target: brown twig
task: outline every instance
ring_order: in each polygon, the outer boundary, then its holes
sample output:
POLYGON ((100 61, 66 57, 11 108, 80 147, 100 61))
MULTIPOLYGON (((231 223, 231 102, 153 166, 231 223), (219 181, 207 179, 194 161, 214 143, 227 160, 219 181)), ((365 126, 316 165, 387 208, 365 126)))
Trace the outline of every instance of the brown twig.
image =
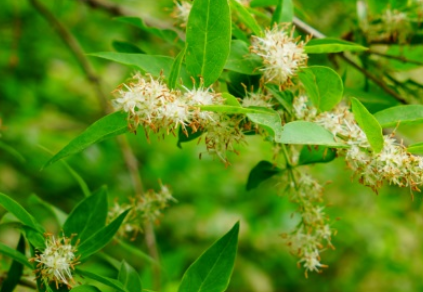
MULTIPOLYGON (((41 3, 37 0, 29 0, 35 9, 46 19, 48 23, 52 25, 65 44, 75 57, 80 65, 84 73, 95 89, 104 114, 110 113, 110 109, 108 105, 106 95, 102 89, 100 81, 94 70, 77 40, 73 36, 63 24, 41 3)), ((127 168, 133 184, 134 190, 137 195, 144 196, 143 184, 138 172, 139 166, 138 161, 131 148, 126 136, 118 136, 117 139, 127 168)), ((154 230, 151 223, 147 223, 145 229, 146 244, 148 248, 150 256, 158 262, 159 262, 159 255, 155 237, 154 230)), ((160 268, 153 264, 153 273, 155 281, 155 285, 154 289, 158 291, 160 290, 160 268)), ((108 11, 114 11, 114 13, 121 13, 118 7, 111 6, 107 6, 108 11)), ((90 2, 92 6, 94 2, 98 3, 97 1, 87 0, 80 0, 83 1, 90 2)))
MULTIPOLYGON (((400 102, 405 104, 406 100, 400 95, 392 89, 380 78, 374 75, 364 68, 363 68, 357 64, 352 60, 344 53, 341 53, 337 55, 350 65, 359 71, 369 79, 371 80, 383 90, 394 97, 400 102)), ((303 32, 311 35, 316 38, 325 38, 325 35, 309 25, 295 16, 293 22, 298 29, 303 32)))

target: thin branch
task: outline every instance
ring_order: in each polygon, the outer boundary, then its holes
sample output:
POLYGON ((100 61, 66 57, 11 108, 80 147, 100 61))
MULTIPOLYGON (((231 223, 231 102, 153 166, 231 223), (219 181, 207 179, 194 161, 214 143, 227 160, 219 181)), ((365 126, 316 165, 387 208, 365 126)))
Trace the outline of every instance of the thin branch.
POLYGON ((93 68, 86 57, 84 52, 80 45, 73 35, 69 31, 55 16, 47 7, 37 0, 29 0, 32 5, 46 20, 55 30, 69 50, 75 57, 86 75, 88 80, 92 85, 97 95, 102 106, 103 110, 107 110, 107 99, 105 94, 101 88, 99 78, 97 77, 93 68))
POLYGON ((403 56, 398 56, 390 54, 382 53, 372 50, 367 50, 366 53, 380 56, 386 58, 390 59, 394 59, 400 61, 404 63, 409 63, 423 66, 423 62, 409 59, 403 56))
MULTIPOLYGON (((78 42, 62 23, 41 3, 37 0, 29 0, 35 9, 46 19, 48 23, 54 27, 57 33, 61 38, 65 44, 75 57, 80 65, 88 80, 91 82, 97 93, 97 96, 102 107, 103 112, 106 114, 110 112, 110 108, 108 107, 107 98, 102 89, 100 81, 80 45, 78 42)), ((134 190, 136 194, 142 196, 144 195, 143 184, 138 172, 139 166, 138 161, 131 148, 126 136, 118 136, 117 139, 127 168, 133 184, 134 190)), ((159 255, 155 237, 154 230, 151 223, 147 223, 145 229, 145 238, 149 253, 152 258, 159 262, 159 255)), ((153 288, 158 291, 160 287, 160 268, 153 264, 153 273, 156 285, 158 285, 153 288)), ((114 11, 114 13, 120 13, 118 7, 108 6, 109 11, 114 11)))
MULTIPOLYGON (((364 68, 361 67, 352 60, 346 55, 343 52, 337 55, 353 67, 359 71, 369 79, 371 80, 383 90, 394 97, 400 102, 405 104, 406 100, 400 95, 387 85, 383 80, 378 77, 374 75, 364 68)), ((301 20, 295 16, 293 22, 298 29, 303 32, 311 35, 316 38, 325 38, 326 36, 322 33, 317 30, 301 20)))

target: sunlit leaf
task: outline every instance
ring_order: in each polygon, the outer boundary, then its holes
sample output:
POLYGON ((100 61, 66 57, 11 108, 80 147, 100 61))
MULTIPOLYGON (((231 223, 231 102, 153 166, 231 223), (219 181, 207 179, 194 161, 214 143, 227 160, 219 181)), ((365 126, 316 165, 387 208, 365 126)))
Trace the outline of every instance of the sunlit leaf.
POLYGON ((275 141, 282 144, 307 145, 319 145, 337 148, 344 148, 349 147, 345 144, 340 142, 335 141, 333 134, 321 126, 317 124, 311 122, 303 121, 294 121, 287 124, 283 126, 283 130, 281 139, 275 141))
POLYGON ((294 6, 292 0, 278 0, 278 3, 272 17, 272 23, 276 23, 277 24, 286 22, 290 24, 293 20, 294 14, 294 6))
POLYGON ((32 265, 29 263, 27 258, 23 253, 4 244, 0 242, 0 253, 9 257, 23 265, 27 266, 28 268, 32 269, 32 265))
POLYGON ((228 286, 234 265, 237 250, 239 226, 237 222, 230 231, 215 243, 207 250, 188 268, 183 277, 179 287, 178 292, 224 292, 228 286))
POLYGON ((398 106, 389 108, 375 113, 374 116, 378 121, 382 127, 394 127, 398 125, 404 125, 423 124, 423 105, 404 105, 402 106, 398 106))
POLYGON ((104 117, 94 123, 85 130, 85 131, 75 138, 67 145, 49 160, 44 166, 44 168, 55 162, 66 157, 76 154, 80 152, 88 147, 105 139, 109 138, 125 133, 129 132, 128 124, 127 119, 127 114, 122 112, 115 112, 104 117))
POLYGON ((316 107, 321 111, 329 111, 340 102, 343 96, 343 84, 341 78, 335 71, 330 68, 321 66, 310 66, 312 67, 303 68, 298 74, 299 77, 305 88, 308 95, 315 107, 316 107))
POLYGON ((338 39, 332 38, 323 38, 321 39, 313 39, 308 42, 304 48, 305 53, 310 54, 340 53, 339 52, 349 51, 356 52, 368 50, 369 49, 358 44, 338 39))
POLYGON ((236 12, 238 16, 240 21, 245 25, 252 31, 254 35, 259 36, 261 35, 262 31, 262 29, 255 19, 251 14, 246 7, 236 0, 230 0, 230 2, 232 10, 236 12))
POLYGON ((191 76, 200 82, 200 76, 203 80, 204 86, 208 86, 217 80, 221 73, 228 57, 230 48, 231 28, 231 21, 229 5, 227 0, 195 0, 188 19, 186 33, 186 63, 187 69, 191 76))
POLYGON ((352 108, 354 115, 355 119, 360 127, 364 132, 373 150, 378 154, 382 149, 384 144, 384 140, 382 130, 382 128, 376 118, 372 115, 369 112, 356 98, 352 97, 351 100, 352 104, 352 108))

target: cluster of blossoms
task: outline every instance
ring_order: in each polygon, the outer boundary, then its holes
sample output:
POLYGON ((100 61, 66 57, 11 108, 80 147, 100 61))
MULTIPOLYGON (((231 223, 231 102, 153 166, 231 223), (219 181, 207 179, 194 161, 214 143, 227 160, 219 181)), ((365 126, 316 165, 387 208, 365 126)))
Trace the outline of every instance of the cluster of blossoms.
POLYGON ((72 275, 72 271, 78 263, 78 259, 75 255, 76 251, 76 246, 71 245, 71 238, 61 237, 56 239, 54 236, 49 236, 46 241, 46 248, 41 254, 37 254, 35 258, 32 259, 32 261, 38 262, 36 273, 45 283, 55 282, 57 288, 64 283, 69 289, 74 281, 72 275))
POLYGON ((263 37, 254 36, 252 40, 252 52, 262 57, 264 66, 261 70, 263 71, 263 78, 266 83, 274 83, 280 86, 286 86, 291 84, 291 78, 299 68, 306 65, 307 55, 304 51, 305 42, 293 38, 294 28, 289 29, 289 25, 286 25, 281 28, 275 26, 270 30, 266 30, 263 37))
POLYGON ((183 1, 175 1, 175 4, 173 12, 171 15, 171 16, 175 18, 180 22, 180 26, 183 27, 185 27, 187 23, 190 12, 192 7, 192 3, 191 2, 183 1))
POLYGON ((290 195, 290 199, 299 205, 298 211, 301 215, 301 220, 293 232, 287 234, 283 234, 283 237, 290 249, 291 253, 295 255, 299 258, 298 265, 302 264, 305 269, 306 278, 308 272, 320 272, 320 268, 324 268, 328 266, 320 263, 320 252, 326 247, 334 248, 331 243, 331 238, 333 231, 328 223, 329 219, 324 212, 324 207, 322 204, 322 199, 323 187, 315 180, 307 174, 298 172, 294 174, 295 178, 290 181, 284 191, 290 195))
POLYGON ((171 90, 160 79, 156 79, 151 76, 145 77, 138 73, 133 76, 132 82, 120 86, 115 92, 116 98, 112 101, 114 108, 128 113, 128 120, 130 127, 135 129, 140 125, 144 126, 147 136, 149 129, 157 133, 163 129, 167 134, 174 133, 178 126, 182 129, 183 133, 188 136, 188 126, 193 134, 198 131, 205 132, 205 141, 208 152, 215 155, 224 162, 227 163, 226 154, 227 151, 237 152, 235 145, 244 141, 244 136, 242 132, 238 127, 243 118, 239 116, 229 116, 225 114, 214 113, 200 110, 200 106, 209 105, 222 105, 224 101, 220 94, 216 93, 210 88, 203 88, 202 86, 190 90, 185 88, 184 92, 177 90, 171 90))
MULTIPOLYGON (((384 182, 401 187, 408 187, 413 191, 420 191, 419 186, 423 184, 423 157, 410 154, 403 145, 393 138, 393 135, 384 135, 384 148, 378 153, 372 151, 366 135, 356 122, 353 114, 347 106, 339 105, 331 111, 325 112, 318 115, 307 117, 309 120, 321 125, 330 131, 335 137, 335 139, 341 139, 347 143, 350 147, 345 149, 337 149, 337 155, 344 156, 347 164, 354 172, 359 179, 359 182, 371 188, 376 192, 382 186, 384 182)), ((313 108, 307 104, 307 100, 303 98, 299 98, 293 103, 298 103, 297 108, 301 108, 300 104, 302 103, 304 108, 313 108)))
POLYGON ((172 195, 168 187, 162 184, 160 191, 156 192, 153 190, 148 190, 143 196, 139 196, 130 199, 130 202, 121 204, 115 202, 114 206, 109 210, 108 217, 109 221, 111 221, 118 217, 123 211, 130 209, 129 213, 126 217, 118 232, 118 235, 124 237, 131 233, 133 240, 137 234, 143 231, 143 227, 146 222, 157 222, 162 214, 162 211, 167 208, 170 202, 176 202, 176 199, 172 195))

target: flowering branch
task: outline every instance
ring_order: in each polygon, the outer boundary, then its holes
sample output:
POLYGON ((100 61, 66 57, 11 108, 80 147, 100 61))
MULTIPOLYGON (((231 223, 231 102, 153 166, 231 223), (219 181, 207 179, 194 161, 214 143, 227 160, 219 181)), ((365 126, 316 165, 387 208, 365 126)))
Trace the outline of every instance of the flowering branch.
MULTIPOLYGON (((337 55, 353 67, 359 71, 369 79, 371 80, 383 90, 395 98, 400 102, 404 104, 406 103, 406 100, 400 95, 392 89, 382 80, 378 77, 374 75, 364 68, 358 65, 346 55, 343 52, 337 55)), ((316 38, 325 38, 325 35, 296 17, 295 16, 293 22, 297 28, 305 33, 310 34, 316 38)))

